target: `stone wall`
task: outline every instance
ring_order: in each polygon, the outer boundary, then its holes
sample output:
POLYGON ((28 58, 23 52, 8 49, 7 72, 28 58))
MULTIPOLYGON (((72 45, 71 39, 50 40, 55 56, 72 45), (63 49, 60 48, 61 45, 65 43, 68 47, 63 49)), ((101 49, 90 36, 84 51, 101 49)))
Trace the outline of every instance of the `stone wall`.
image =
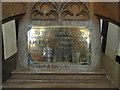
POLYGON ((101 52, 100 39, 101 35, 99 27, 99 19, 95 16, 94 15, 93 10, 93 6, 91 2, 89 6, 90 12, 90 18, 91 20, 87 22, 83 21, 78 21, 80 20, 76 21, 49 21, 51 20, 44 21, 46 20, 41 20, 31 21, 30 18, 31 9, 34 4, 35 3, 28 3, 27 6, 27 11, 26 15, 22 18, 19 25, 20 25, 19 30, 19 35, 18 52, 19 50, 18 55, 19 55, 18 58, 17 69, 23 70, 25 69, 29 69, 28 64, 28 59, 27 38, 27 32, 26 27, 29 25, 45 26, 67 26, 65 27, 70 26, 85 26, 90 25, 94 28, 91 29, 93 29, 91 33, 91 37, 92 49, 92 55, 91 53, 92 62, 89 68, 87 69, 92 70, 96 70, 100 69, 101 65, 101 52))

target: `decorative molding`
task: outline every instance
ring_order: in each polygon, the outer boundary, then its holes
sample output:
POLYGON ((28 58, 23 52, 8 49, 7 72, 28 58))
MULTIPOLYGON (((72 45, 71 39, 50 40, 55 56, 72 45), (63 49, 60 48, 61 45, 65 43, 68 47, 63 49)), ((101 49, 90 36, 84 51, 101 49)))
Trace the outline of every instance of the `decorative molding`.
POLYGON ((68 2, 70 3, 66 3, 62 8, 63 8, 61 11, 61 19, 72 19, 85 20, 87 19, 88 21, 89 17, 89 11, 87 6, 82 2, 68 2))
POLYGON ((35 3, 35 4, 32 9, 30 17, 31 20, 88 20, 90 19, 88 6, 84 3, 82 2, 66 2, 62 3, 64 2, 59 3, 55 2, 57 3, 53 2, 39 2, 35 3))
POLYGON ((32 9, 31 16, 32 21, 33 20, 36 19, 34 20, 41 19, 46 19, 44 20, 49 19, 55 19, 59 18, 59 16, 57 12, 58 10, 57 9, 57 5, 55 3, 47 2, 39 2, 37 3, 36 3, 32 9))

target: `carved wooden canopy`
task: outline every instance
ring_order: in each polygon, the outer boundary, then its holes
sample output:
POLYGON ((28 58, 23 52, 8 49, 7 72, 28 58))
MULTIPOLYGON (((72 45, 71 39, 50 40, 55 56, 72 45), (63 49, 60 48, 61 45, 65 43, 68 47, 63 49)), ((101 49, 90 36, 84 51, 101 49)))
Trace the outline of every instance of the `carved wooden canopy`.
POLYGON ((62 3, 54 2, 38 2, 36 3, 35 3, 32 9, 30 17, 31 20, 88 20, 90 19, 88 6, 84 3, 82 2, 63 2, 65 3, 61 2, 62 3))

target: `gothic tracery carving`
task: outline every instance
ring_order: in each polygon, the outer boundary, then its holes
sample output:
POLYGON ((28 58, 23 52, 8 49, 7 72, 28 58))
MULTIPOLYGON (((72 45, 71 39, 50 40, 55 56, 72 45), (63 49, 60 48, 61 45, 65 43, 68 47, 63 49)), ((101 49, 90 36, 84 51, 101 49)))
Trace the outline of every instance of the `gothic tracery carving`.
POLYGON ((38 2, 33 6, 32 11, 30 16, 31 20, 89 20, 90 16, 89 18, 89 12, 88 8, 86 4, 82 2, 68 2, 62 3, 46 2, 38 2))
POLYGON ((55 4, 56 3, 46 2, 42 3, 44 2, 39 2, 37 3, 36 3, 32 9, 31 15, 31 19, 53 19, 58 18, 57 8, 55 4))

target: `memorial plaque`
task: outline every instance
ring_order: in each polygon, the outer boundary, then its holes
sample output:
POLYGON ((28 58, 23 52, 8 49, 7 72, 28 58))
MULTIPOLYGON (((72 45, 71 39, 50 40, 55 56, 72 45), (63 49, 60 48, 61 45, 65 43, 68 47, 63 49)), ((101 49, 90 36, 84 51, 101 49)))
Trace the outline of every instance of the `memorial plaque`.
POLYGON ((84 27, 41 27, 37 26, 35 27, 33 26, 28 32, 28 41, 29 59, 29 63, 30 65, 37 64, 45 64, 49 63, 53 64, 60 63, 76 64, 83 65, 89 65, 91 61, 90 50, 91 49, 90 46, 91 46, 90 41, 90 30, 89 30, 84 27))

